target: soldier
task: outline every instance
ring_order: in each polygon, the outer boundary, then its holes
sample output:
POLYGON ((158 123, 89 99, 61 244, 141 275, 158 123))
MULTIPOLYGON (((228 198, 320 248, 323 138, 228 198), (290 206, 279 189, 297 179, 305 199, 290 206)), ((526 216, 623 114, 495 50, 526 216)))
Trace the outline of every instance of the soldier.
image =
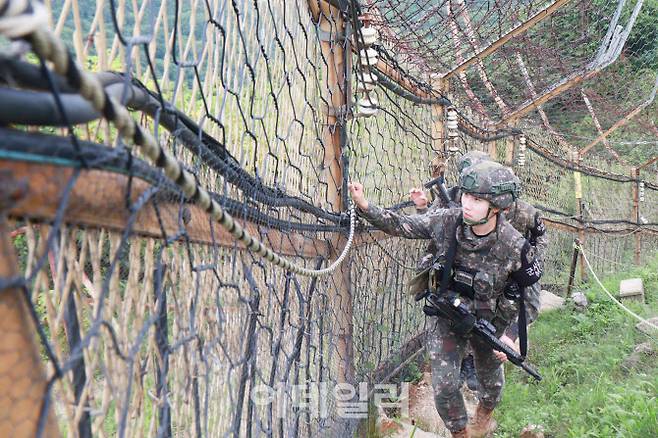
MULTIPOLYGON (((502 336, 514 317, 515 303, 505 298, 503 294, 508 277, 512 277, 523 287, 534 284, 541 275, 541 265, 534 260, 534 250, 521 234, 508 223, 500 213, 513 202, 518 190, 518 181, 511 170, 493 162, 482 162, 465 170, 460 179, 462 209, 434 209, 426 214, 407 216, 372 205, 365 198, 362 185, 358 182, 350 183, 349 189, 361 216, 377 227, 390 234, 415 239, 434 239, 438 252, 434 267, 440 271, 449 258, 448 250, 452 242, 455 249, 453 275, 450 288, 460 293, 463 301, 476 316, 490 321, 496 329, 497 336, 502 336)), ((452 330, 451 322, 443 318, 432 316, 431 321, 433 327, 428 331, 427 349, 430 355, 436 408, 453 437, 482 437, 496 429, 492 414, 501 397, 504 379, 501 363, 506 360, 505 355, 492 349, 477 338, 458 335, 452 330), (476 415, 469 427, 463 397, 459 389, 459 368, 469 343, 474 351, 476 371, 481 385, 476 415)))
MULTIPOLYGON (((460 369, 460 381, 465 382, 470 390, 476 391, 478 386, 477 378, 475 372, 473 355, 469 353, 463 359, 460 369)), ((491 157, 486 153, 481 151, 474 150, 468 152, 461 156, 457 163, 457 169, 460 175, 467 167, 485 161, 491 161, 491 157)), ((428 210, 428 199, 422 189, 412 188, 410 191, 410 196, 416 207, 416 214, 425 214, 428 210)), ((437 251, 434 242, 430 242, 423 256, 417 266, 417 272, 420 273, 426 270, 433 262, 436 256, 437 251)), ((430 208, 432 209, 441 208, 449 208, 448 202, 434 192, 432 192, 434 200, 430 208)), ((459 205, 461 196, 458 186, 454 186, 448 189, 449 200, 459 205)), ((518 333, 518 327, 515 331, 511 326, 510 329, 513 333, 518 333)), ((508 337, 508 339, 513 340, 513 338, 508 337)))
MULTIPOLYGON (((461 174, 465 168, 483 161, 492 161, 489 155, 480 151, 470 151, 462 156, 457 164, 457 171, 461 174)), ((410 191, 410 196, 416 207, 416 214, 425 214, 428 210, 427 206, 428 202, 423 189, 412 188, 410 191)), ((433 242, 430 242, 424 255, 417 266, 417 271, 423 271, 432 264, 436 254, 436 248, 433 242)), ((454 186, 447 190, 451 201, 460 204, 461 193, 458 186, 454 186)), ((435 194, 433 203, 429 209, 444 208, 449 208, 448 204, 438 195, 435 194)))
MULTIPOLYGON (((517 198, 510 207, 504 210, 505 216, 512 226, 524 236, 536 250, 536 258, 542 262, 548 243, 546 233, 546 229, 539 212, 534 206, 517 198)), ((527 322, 531 324, 537 318, 540 307, 541 288, 539 283, 535 283, 525 290, 527 322)), ((469 166, 485 161, 491 161, 491 157, 483 151, 470 151, 462 156, 456 165, 460 174, 469 166)), ((460 374, 462 381, 466 381, 468 387, 473 391, 477 390, 477 380, 474 370, 473 356, 469 354, 464 358, 460 374)), ((427 199, 423 191, 415 188, 410 191, 412 200, 416 206, 416 213, 421 214, 428 212, 427 199)), ((425 269, 434 261, 436 251, 434 245, 430 243, 417 268, 419 272, 425 269)), ((519 327, 517 322, 513 322, 506 332, 507 339, 514 341, 518 339, 519 327)), ((454 186, 448 190, 451 200, 459 204, 459 186, 454 186)), ((437 197, 429 208, 431 209, 448 207, 442 198, 437 197)), ((516 287, 511 285, 512 290, 516 287)))

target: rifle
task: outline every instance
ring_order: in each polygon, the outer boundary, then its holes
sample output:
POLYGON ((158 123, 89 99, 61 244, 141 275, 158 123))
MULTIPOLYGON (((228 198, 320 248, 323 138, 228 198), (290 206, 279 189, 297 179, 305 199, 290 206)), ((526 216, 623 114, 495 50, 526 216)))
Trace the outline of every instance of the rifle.
POLYGON ((450 292, 440 295, 429 291, 425 296, 428 302, 423 309, 425 313, 431 316, 441 316, 452 322, 452 330, 459 335, 464 335, 470 333, 474 334, 495 350, 499 351, 505 354, 511 363, 521 368, 533 377, 538 381, 542 380, 541 376, 538 372, 525 362, 525 357, 521 355, 508 345, 500 340, 495 334, 496 330, 492 324, 484 319, 477 319, 460 300, 459 295, 453 292, 450 292))
POLYGON ((448 205, 448 208, 459 208, 460 206, 459 204, 451 199, 448 191, 445 185, 445 180, 442 175, 435 179, 439 180, 432 185, 436 185, 439 191, 439 194, 445 204, 448 205))
MULTIPOLYGON (((439 194, 442 199, 447 206, 448 204, 448 208, 459 208, 460 205, 451 199, 448 191, 445 185, 445 180, 443 176, 439 176, 423 184, 425 189, 430 189, 435 186, 437 186, 439 194)), ((397 210, 415 205, 412 201, 405 201, 389 207, 390 210, 397 210)))

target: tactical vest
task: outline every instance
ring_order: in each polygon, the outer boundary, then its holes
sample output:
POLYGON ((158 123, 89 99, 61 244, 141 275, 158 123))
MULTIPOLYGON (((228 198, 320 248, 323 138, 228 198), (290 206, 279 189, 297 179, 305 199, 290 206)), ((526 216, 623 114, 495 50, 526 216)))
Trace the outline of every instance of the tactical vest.
MULTIPOLYGON (((457 251, 453 268, 453 280, 450 285, 454 287, 456 282, 472 284, 473 298, 467 297, 466 302, 477 315, 491 321, 495 318, 500 320, 498 325, 493 321, 496 326, 509 324, 516 313, 516 304, 502 296, 509 275, 518 267, 520 260, 520 251, 525 240, 508 222, 499 220, 494 232, 498 237, 492 243, 474 251, 470 251, 460 241, 457 246, 457 251)), ((439 251, 436 259, 435 266, 445 266, 450 240, 456 238, 447 231, 453 229, 458 220, 457 232, 461 233, 462 224, 460 218, 460 212, 455 210, 447 213, 444 221, 435 227, 434 233, 439 251)), ((440 280, 440 276, 435 275, 436 286, 440 280)))

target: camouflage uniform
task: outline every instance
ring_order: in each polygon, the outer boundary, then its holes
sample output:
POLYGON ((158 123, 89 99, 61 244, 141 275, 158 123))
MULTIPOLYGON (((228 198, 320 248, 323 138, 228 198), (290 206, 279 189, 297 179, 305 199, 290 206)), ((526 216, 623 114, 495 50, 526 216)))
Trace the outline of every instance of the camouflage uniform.
MULTIPOLYGON (((491 161, 491 157, 486 153, 481 151, 474 150, 466 153, 457 161, 457 169, 460 174, 469 166, 485 161, 491 161)), ((426 252, 417 265, 417 271, 423 271, 429 267, 434 259, 437 249, 432 241, 427 247, 426 252)), ((435 186, 431 188, 433 199, 430 209, 445 208, 449 208, 449 206, 438 193, 438 188, 435 186)), ((458 186, 454 186, 447 190, 450 200, 460 205, 461 203, 461 192, 458 186)), ((417 208, 417 213, 422 214, 428 212, 428 207, 417 208)))
MULTIPOLYGON (((524 236, 536 250, 535 254, 538 259, 543 261, 548 242, 540 212, 533 205, 521 200, 516 200, 510 209, 505 213, 505 217, 512 226, 524 236)), ((539 282, 526 288, 525 293, 528 325, 536 320, 541 306, 541 287, 539 282)), ((433 241, 428 246, 417 267, 418 272, 426 269, 433 263, 437 250, 433 241)), ((430 211, 447 207, 441 199, 437 198, 429 208, 416 208, 417 214, 424 214, 430 211)), ((461 193, 456 185, 448 190, 452 200, 460 204, 461 193)), ((514 323, 507 335, 514 340, 518 335, 518 326, 514 323)))
MULTIPOLYGON (((420 260, 416 268, 418 272, 423 271, 430 267, 435 257, 437 250, 435 243, 432 240, 427 247, 424 255, 420 260)), ((450 207, 445 203, 441 197, 437 195, 430 207, 419 208, 415 209, 417 214, 424 214, 431 210, 445 209, 450 207)), ((455 186, 448 189, 448 192, 450 199, 460 205, 461 203, 461 193, 458 186, 455 186)))
MULTIPOLYGON (((463 301, 478 317, 487 319, 496 327, 498 337, 502 334, 511 321, 504 317, 513 313, 510 309, 515 305, 502 295, 508 276, 522 268, 522 253, 527 262, 534 257, 523 236, 499 215, 495 230, 486 236, 480 237, 473 234, 471 227, 462 224, 461 209, 435 209, 423 215, 406 216, 371 205, 362 215, 375 226, 390 234, 415 239, 433 239, 439 251, 438 258, 440 263, 445 262, 447 248, 452 236, 445 231, 456 229, 457 244, 454 265, 455 269, 472 275, 473 291, 472 299, 463 295, 463 301)), ((459 389, 460 384, 459 377, 460 363, 469 343, 474 350, 476 370, 482 387, 478 394, 482 405, 488 409, 493 409, 500 400, 504 381, 503 368, 491 349, 475 338, 459 336, 452 332, 448 321, 431 316, 432 327, 428 334, 427 345, 431 360, 433 385, 437 410, 450 431, 456 432, 466 428, 467 416, 462 395, 459 389)))
MULTIPOLYGON (((521 200, 517 200, 505 213, 505 216, 511 225, 523 235, 535 249, 535 255, 539 261, 543 261, 548 244, 545 225, 542 220, 540 212, 533 205, 521 200)), ((539 281, 525 289, 525 295, 527 307, 528 324, 532 323, 537 318, 541 305, 541 287, 539 281)), ((514 323, 508 333, 509 337, 514 340, 518 337, 518 326, 514 323)))

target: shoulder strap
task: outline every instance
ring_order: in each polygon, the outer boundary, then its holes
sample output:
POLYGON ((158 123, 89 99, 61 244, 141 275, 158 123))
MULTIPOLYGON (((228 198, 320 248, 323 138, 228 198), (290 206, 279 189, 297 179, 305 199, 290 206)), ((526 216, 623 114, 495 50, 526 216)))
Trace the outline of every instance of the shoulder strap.
POLYGON ((456 253, 457 240, 456 235, 457 229, 462 219, 461 212, 456 218, 453 225, 446 231, 452 234, 449 235, 449 245, 446 256, 445 265, 442 274, 439 291, 439 295, 443 295, 447 290, 452 273, 452 266, 453 266, 456 253))
MULTIPOLYGON (((525 303, 525 287, 519 285, 520 292, 518 300, 519 308, 519 313, 517 321, 518 327, 518 336, 521 356, 526 357, 527 353, 527 317, 525 303)), ((504 254, 508 251, 503 247, 510 243, 505 239, 498 239, 488 254, 504 254)), ((489 264, 493 262, 493 260, 488 260, 489 264)))
POLYGON ((527 320, 525 302, 525 288, 520 286, 519 307, 518 324, 519 336, 520 352, 521 356, 525 358, 527 355, 527 320))

